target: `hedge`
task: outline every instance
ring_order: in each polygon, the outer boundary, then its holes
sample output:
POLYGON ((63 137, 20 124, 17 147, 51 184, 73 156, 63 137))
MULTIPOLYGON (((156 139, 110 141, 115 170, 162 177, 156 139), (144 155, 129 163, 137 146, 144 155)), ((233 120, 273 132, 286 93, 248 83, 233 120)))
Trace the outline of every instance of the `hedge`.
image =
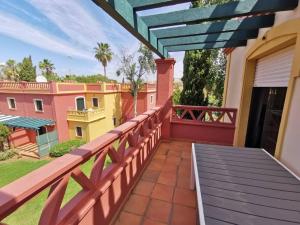
POLYGON ((53 157, 60 157, 68 153, 82 145, 86 143, 85 141, 77 139, 78 140, 72 140, 57 144, 53 146, 50 150, 50 156, 53 157))

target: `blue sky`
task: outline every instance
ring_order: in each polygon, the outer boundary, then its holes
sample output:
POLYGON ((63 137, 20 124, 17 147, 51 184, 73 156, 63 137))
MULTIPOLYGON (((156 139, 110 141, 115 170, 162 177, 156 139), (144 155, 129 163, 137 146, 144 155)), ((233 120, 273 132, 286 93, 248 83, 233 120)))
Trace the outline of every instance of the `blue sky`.
MULTIPOLYGON (((110 44, 112 49, 115 54, 113 61, 108 65, 108 76, 112 78, 116 79, 116 72, 119 62, 118 56, 123 51, 135 52, 139 45, 139 41, 98 7, 90 0, 0 0, 0 64, 10 58, 20 61, 26 56, 31 55, 34 63, 36 64, 44 58, 50 59, 55 65, 57 74, 64 75, 69 73, 86 74, 103 73, 103 68, 94 58, 94 54, 93 49, 97 42, 106 42, 110 44)), ((188 4, 182 4, 174 7, 168 7, 158 10, 149 10, 139 14, 146 15, 187 8, 188 4)), ((177 61, 175 77, 180 78, 182 74, 182 63, 183 53, 177 53, 172 55, 177 61)), ((153 80, 155 76, 148 76, 148 80, 153 80)))

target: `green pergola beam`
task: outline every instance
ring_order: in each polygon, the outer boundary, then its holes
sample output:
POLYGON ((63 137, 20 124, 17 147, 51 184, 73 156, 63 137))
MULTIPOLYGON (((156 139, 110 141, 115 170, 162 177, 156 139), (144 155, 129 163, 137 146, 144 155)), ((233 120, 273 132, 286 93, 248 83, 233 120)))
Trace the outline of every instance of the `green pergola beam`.
POLYGON ((198 24, 179 27, 169 28, 163 29, 153 30, 153 34, 159 39, 161 38, 182 37, 194 35, 200 35, 218 33, 231 31, 256 29, 270 27, 274 25, 275 18, 275 14, 271 14, 271 15, 252 17, 244 19, 233 19, 228 21, 216 22, 210 22, 203 24, 198 24))
POLYGON ((166 51, 171 52, 187 51, 192 50, 209 49, 228 48, 238 47, 245 46, 247 45, 247 41, 229 41, 227 42, 208 43, 202 44, 194 44, 184 45, 170 46, 165 48, 166 51))
POLYGON ((150 49, 154 52, 159 56, 163 58, 168 57, 167 55, 164 55, 164 51, 156 37, 141 18, 136 13, 132 7, 127 0, 93 0, 94 3, 100 7, 119 23, 133 35, 137 38, 150 49))
POLYGON ((222 33, 205 35, 190 36, 174 38, 163 39, 160 41, 162 45, 166 46, 165 47, 169 46, 182 45, 189 44, 210 43, 218 42, 231 41, 238 41, 252 39, 257 38, 258 34, 258 30, 251 30, 247 31, 244 30, 240 31, 222 33))
POLYGON ((246 0, 242 1, 236 1, 220 5, 214 5, 206 7, 200 8, 194 8, 172 12, 140 17, 146 24, 150 28, 169 26, 176 25, 185 24, 195 22, 200 22, 216 20, 221 20, 250 15, 253 15, 261 13, 269 13, 273 12, 290 10, 295 9, 298 5, 298 0, 246 0))
POLYGON ((150 9, 167 6, 178 4, 182 3, 191 2, 191 0, 128 0, 128 1, 131 5, 136 11, 141 10, 145 10, 150 9))

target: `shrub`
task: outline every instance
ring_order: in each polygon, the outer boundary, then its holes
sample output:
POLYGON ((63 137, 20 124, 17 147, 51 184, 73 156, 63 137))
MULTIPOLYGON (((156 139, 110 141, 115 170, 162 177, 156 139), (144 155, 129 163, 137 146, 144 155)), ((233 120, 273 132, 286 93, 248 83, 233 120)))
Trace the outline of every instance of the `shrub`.
POLYGON ((0 151, 4 151, 4 142, 7 138, 9 136, 10 132, 8 127, 2 124, 0 124, 0 151))
POLYGON ((16 152, 12 150, 8 150, 0 152, 0 161, 8 160, 9 159, 16 155, 16 152))
POLYGON ((57 144, 53 146, 50 150, 50 156, 53 157, 60 157, 68 153, 82 145, 86 143, 85 141, 81 140, 77 139, 79 140, 72 140, 57 144))

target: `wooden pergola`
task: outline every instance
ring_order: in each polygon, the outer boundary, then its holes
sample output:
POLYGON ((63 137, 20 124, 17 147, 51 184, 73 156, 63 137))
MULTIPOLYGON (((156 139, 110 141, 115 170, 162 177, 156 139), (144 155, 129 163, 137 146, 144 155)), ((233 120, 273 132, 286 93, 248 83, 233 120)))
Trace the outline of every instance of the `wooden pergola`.
POLYGON ((259 29, 273 26, 275 18, 275 12, 295 9, 298 5, 298 0, 253 0, 233 1, 229 3, 218 5, 213 5, 206 7, 185 9, 177 11, 146 16, 139 16, 138 13, 140 11, 174 5, 182 3, 193 2, 189 0, 92 0, 131 33, 162 58, 167 58, 169 52, 185 51, 189 50, 238 47, 247 45, 247 40, 257 38, 259 29))

